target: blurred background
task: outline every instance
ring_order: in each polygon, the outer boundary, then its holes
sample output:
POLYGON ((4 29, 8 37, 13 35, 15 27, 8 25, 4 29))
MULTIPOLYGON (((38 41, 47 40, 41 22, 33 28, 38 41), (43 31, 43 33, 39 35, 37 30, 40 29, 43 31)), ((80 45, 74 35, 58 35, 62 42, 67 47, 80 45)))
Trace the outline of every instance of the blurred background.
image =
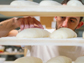
MULTIPOLYGON (((1 52, 5 52, 5 53, 0 53, 0 57, 6 57, 6 59, 7 61, 12 61, 15 60, 17 58, 24 56, 24 49, 21 48, 21 47, 18 47, 18 46, 4 46, 4 51, 2 49, 1 52), (14 52, 19 52, 17 54, 14 54, 14 52), (8 52, 8 53, 7 52, 8 52), (19 53, 20 52, 20 53, 19 53)), ((0 5, 10 5, 11 2, 15 0, 0 0, 0 5)), ((84 30, 84 25, 80 29, 78 29, 76 31, 77 34, 78 34, 78 37, 82 37, 82 34, 84 30)), ((0 22, 13 17, 8 17, 8 16, 5 16, 0 14, 0 22)), ((34 2, 40 3, 42 0, 33 0, 34 2)), ((60 4, 63 0, 53 0, 59 2, 60 4)), ((40 18, 39 17, 37 17, 38 20, 40 20, 40 18)), ((52 27, 52 23, 51 23, 51 27, 52 27)), ((84 22, 84 19, 82 20, 84 22)), ((84 2, 84 0, 82 0, 84 2)), ((2 46, 1 48, 3 48, 2 46)), ((46 25, 43 25, 46 26, 46 25)))

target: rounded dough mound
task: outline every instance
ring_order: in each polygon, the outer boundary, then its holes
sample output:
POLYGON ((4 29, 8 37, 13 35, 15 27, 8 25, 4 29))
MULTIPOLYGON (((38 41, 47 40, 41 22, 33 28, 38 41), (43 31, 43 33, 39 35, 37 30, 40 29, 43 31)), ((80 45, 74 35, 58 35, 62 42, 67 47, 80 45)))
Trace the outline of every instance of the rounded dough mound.
POLYGON ((45 63, 72 63, 72 60, 69 58, 65 56, 60 56, 52 58, 45 63))
POLYGON ((61 4, 55 1, 41 1, 39 5, 42 6, 50 6, 61 5, 61 4))
POLYGON ((24 6, 35 5, 40 5, 38 3, 30 1, 12 1, 10 4, 10 5, 15 6, 24 6))
POLYGON ((43 29, 37 28, 27 28, 29 29, 25 29, 20 32, 15 36, 18 38, 38 38, 49 37, 50 33, 47 31, 43 29))
POLYGON ((42 60, 40 58, 32 57, 23 57, 18 59, 17 59, 12 63, 42 63, 42 60))
POLYGON ((84 63, 84 56, 80 56, 82 57, 78 57, 75 62, 76 63, 84 63))
POLYGON ((57 30, 50 34, 50 38, 59 39, 64 39, 69 38, 73 38, 77 37, 77 34, 72 30, 68 28, 61 28, 57 30))
POLYGON ((83 5, 80 1, 76 0, 71 0, 66 4, 69 6, 83 6, 83 5))

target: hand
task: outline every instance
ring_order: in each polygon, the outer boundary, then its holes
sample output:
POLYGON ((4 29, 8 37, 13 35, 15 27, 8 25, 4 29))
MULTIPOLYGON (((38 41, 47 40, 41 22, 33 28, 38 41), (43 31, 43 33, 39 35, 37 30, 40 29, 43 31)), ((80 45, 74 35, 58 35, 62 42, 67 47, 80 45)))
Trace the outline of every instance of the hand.
POLYGON ((5 20, 1 22, 0 23, 0 37, 4 37, 8 35, 10 31, 20 26, 17 25, 17 19, 16 18, 12 18, 10 19, 5 20))
POLYGON ((18 25, 19 25, 21 30, 28 28, 42 28, 43 30, 43 27, 40 22, 33 17, 25 17, 17 19, 18 21, 18 25))

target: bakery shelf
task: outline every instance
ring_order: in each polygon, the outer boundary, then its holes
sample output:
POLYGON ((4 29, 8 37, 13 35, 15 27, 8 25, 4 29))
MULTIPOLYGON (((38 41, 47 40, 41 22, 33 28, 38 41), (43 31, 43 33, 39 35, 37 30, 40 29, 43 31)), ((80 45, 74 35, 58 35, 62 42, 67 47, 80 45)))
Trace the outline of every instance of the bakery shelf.
MULTIPOLYGON (((6 61, 3 63, 13 63, 13 61, 6 61)), ((72 63, 74 63, 73 61, 72 63)), ((43 61, 43 63, 44 63, 44 62, 43 61)))
MULTIPOLYGON (((13 63, 13 61, 6 61, 3 63, 13 63)), ((74 63, 73 61, 72 63, 74 63)), ((43 61, 43 63, 44 63, 44 62, 43 61)))
POLYGON ((74 38, 64 39, 57 39, 43 38, 23 38, 9 37, 4 37, 0 38, 0 45, 52 45, 65 46, 84 46, 84 39, 81 37, 74 38))
POLYGON ((6 16, 84 16, 84 6, 63 6, 65 5, 57 6, 16 6, 4 5, 0 5, 0 14, 2 14, 6 16))
POLYGON ((22 53, 18 52, 14 53, 16 52, 10 52, 12 53, 6 52, 2 52, 4 53, 0 53, 0 55, 24 55, 23 51, 22 53))
MULTIPOLYGON (((84 16, 84 6, 77 6, 79 7, 76 6, 72 6, 74 7, 70 6, 51 6, 53 7, 49 6, 16 6, 4 5, 0 5, 0 14, 2 14, 6 16, 84 16)), ((65 46, 84 46, 84 39, 81 37, 74 38, 64 39, 57 39, 43 38, 19 38, 19 39, 15 37, 3 37, 1 38, 0 39, 0 45, 50 45, 65 46)), ((7 53, 2 53, 5 54, 9 54, 7 53)), ((22 52, 21 54, 23 54, 22 52)))

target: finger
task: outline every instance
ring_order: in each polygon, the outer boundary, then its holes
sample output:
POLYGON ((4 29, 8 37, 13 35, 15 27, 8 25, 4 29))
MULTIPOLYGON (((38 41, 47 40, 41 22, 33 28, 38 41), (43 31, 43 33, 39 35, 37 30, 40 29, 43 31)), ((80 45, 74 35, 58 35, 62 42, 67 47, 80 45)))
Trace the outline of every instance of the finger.
POLYGON ((29 25, 29 21, 27 17, 25 17, 24 20, 25 25, 25 29, 31 27, 29 25))
POLYGON ((24 23, 23 18, 20 18, 19 20, 21 24, 20 25, 20 29, 23 30, 25 26, 24 27, 24 23))
POLYGON ((29 22, 30 28, 34 28, 34 22, 32 17, 27 17, 29 18, 29 22))
POLYGON ((7 27, 10 25, 12 25, 12 27, 17 28, 16 24, 17 26, 16 22, 17 24, 17 20, 14 18, 10 18, 12 19, 3 20, 5 21, 1 22, 2 24, 5 23, 7 24, 3 24, 7 27))
POLYGON ((15 17, 11 19, 8 21, 12 20, 13 24, 11 24, 15 27, 13 28, 16 28, 20 27, 20 22, 19 22, 17 17, 15 17))
POLYGON ((44 29, 40 22, 34 18, 33 19, 35 24, 39 26, 39 28, 40 28, 44 29))
POLYGON ((17 19, 19 18, 15 17, 7 20, 13 22, 13 24, 16 24, 17 23, 17 19))
POLYGON ((20 27, 21 23, 18 19, 20 18, 14 17, 14 20, 17 27, 20 27))
POLYGON ((33 27, 35 28, 39 28, 41 27, 35 26, 33 27))

